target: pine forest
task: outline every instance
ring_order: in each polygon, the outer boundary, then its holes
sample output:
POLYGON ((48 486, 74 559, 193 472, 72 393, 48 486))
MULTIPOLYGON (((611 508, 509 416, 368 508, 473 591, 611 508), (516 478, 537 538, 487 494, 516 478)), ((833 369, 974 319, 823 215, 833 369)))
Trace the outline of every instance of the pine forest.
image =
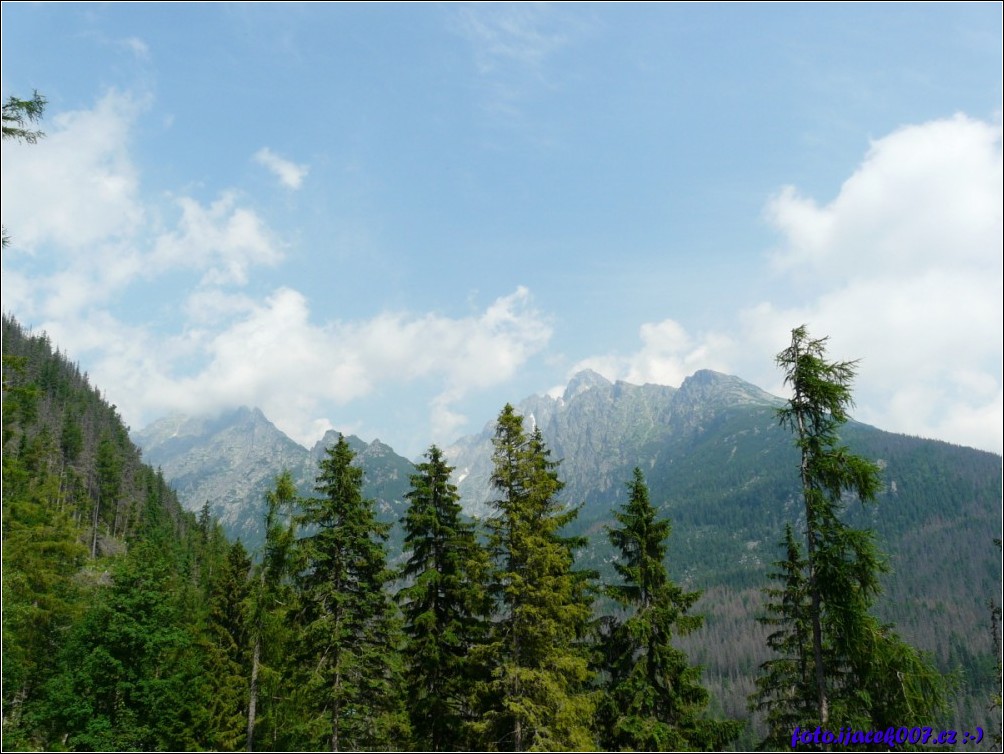
MULTIPOLYGON (((797 746, 809 750, 827 747, 811 730, 896 731, 929 730, 935 733, 983 720, 984 749, 1000 737, 999 604, 990 590, 973 630, 983 642, 948 662, 910 643, 878 614, 887 564, 874 530, 852 524, 844 509, 876 506, 881 469, 841 444, 855 363, 828 361, 825 342, 798 328, 777 361, 794 393, 776 414, 801 462, 792 469, 800 493, 789 522, 776 532, 775 564, 765 571, 754 608, 763 644, 757 665, 732 668, 747 693, 728 713, 705 664, 719 669, 730 653, 714 647, 701 610, 702 591, 671 575, 688 572, 673 524, 636 465, 602 527, 575 526, 581 509, 561 502, 562 466, 539 431, 509 404, 498 415, 491 440, 491 496, 485 516, 467 516, 443 451, 433 444, 413 470, 397 542, 363 489, 364 471, 344 436, 331 444, 317 463, 311 494, 301 493, 289 472, 277 474, 263 499, 262 541, 251 547, 227 535, 206 504, 198 514, 184 510, 162 474, 143 463, 114 407, 48 339, 3 318, 3 740, 4 750, 491 750, 697 750, 788 749, 799 728, 811 734, 797 746), (601 563, 584 555, 597 547, 607 554, 601 563)), ((722 637, 741 645, 750 637, 722 637)))
POLYGON ((1004 142, 1000 65, 1004 48, 1002 3, 3 3, 0 462, 0 751, 733 751, 1004 751, 1004 142))

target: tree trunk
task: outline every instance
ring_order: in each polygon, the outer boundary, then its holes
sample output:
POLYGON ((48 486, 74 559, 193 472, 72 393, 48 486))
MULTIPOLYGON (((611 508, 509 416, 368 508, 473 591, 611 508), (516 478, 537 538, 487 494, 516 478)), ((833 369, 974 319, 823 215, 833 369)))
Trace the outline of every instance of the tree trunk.
MULTIPOLYGON (((813 650, 820 726, 826 726, 828 719, 828 702, 822 653, 821 602, 819 589, 816 577, 816 523, 810 500, 810 489, 808 477, 808 458, 804 445, 801 452, 800 475, 803 487, 803 496, 806 508, 807 558, 809 569, 809 586, 811 602, 811 621, 813 637, 813 650)), ((799 439, 804 441, 806 432, 802 415, 797 413, 799 439)), ((796 393, 796 400, 801 397, 796 393)))
POLYGON ((813 637, 813 649, 820 725, 825 726, 828 720, 828 703, 822 655, 822 638, 820 614, 821 610, 819 589, 816 584, 814 559, 813 558, 815 538, 810 531, 808 550, 810 591, 811 595, 811 617, 813 637))
POLYGON ((253 748, 254 732, 256 720, 256 711, 258 695, 258 680, 260 664, 261 638, 260 629, 255 639, 252 658, 252 663, 249 692, 248 716, 247 731, 247 745, 246 750, 250 752, 254 750, 253 748))
POLYGON ((97 540, 100 505, 99 501, 96 500, 93 507, 92 524, 91 553, 91 557, 92 559, 96 558, 97 540))
POLYGON ((340 701, 339 697, 340 689, 340 670, 335 675, 335 692, 332 709, 332 724, 331 747, 332 752, 339 752, 339 733, 340 711, 340 701))

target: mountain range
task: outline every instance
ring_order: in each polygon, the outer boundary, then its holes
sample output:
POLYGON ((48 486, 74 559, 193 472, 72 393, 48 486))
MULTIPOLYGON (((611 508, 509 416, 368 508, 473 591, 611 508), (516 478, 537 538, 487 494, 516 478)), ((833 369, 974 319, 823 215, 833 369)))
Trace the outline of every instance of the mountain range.
MULTIPOLYGON (((783 401, 738 378, 703 370, 686 379, 679 389, 662 385, 613 383, 588 369, 573 376, 561 397, 530 396, 516 406, 531 426, 540 427, 556 459, 562 459, 561 475, 566 486, 562 496, 570 502, 590 500, 594 507, 611 501, 634 465, 653 467, 667 445, 693 434, 722 411, 744 406, 771 410, 783 401)), ((286 436, 258 408, 243 407, 206 418, 172 414, 131 435, 150 464, 161 469, 189 510, 198 510, 206 503, 230 534, 253 544, 259 536, 264 495, 280 470, 289 469, 303 494, 310 494, 319 459, 339 435, 331 430, 309 450, 286 436)), ((480 433, 460 438, 444 450, 455 470, 454 482, 458 484, 466 514, 480 518, 490 513, 493 422, 488 422, 480 433)), ((366 494, 376 500, 383 517, 392 521, 400 511, 413 465, 379 440, 368 443, 351 434, 347 438, 366 474, 366 494)))
MULTIPOLYGON (((679 531, 673 566, 705 580, 709 572, 742 583, 759 578, 758 572, 774 558, 773 547, 785 522, 799 520, 798 458, 790 434, 778 425, 775 409, 784 401, 734 376, 702 369, 684 380, 679 388, 612 382, 589 370, 574 375, 561 396, 530 396, 515 406, 531 427, 539 427, 561 469, 564 502, 581 510, 573 529, 594 534, 612 520, 611 511, 620 501, 634 465, 643 469, 653 495, 679 531)), ((257 409, 244 407, 209 418, 172 415, 132 435, 148 463, 160 468, 187 508, 198 511, 206 503, 228 533, 254 548, 261 540, 265 493, 281 470, 290 470, 301 494, 312 495, 318 460, 339 435, 331 430, 308 451, 285 435, 257 409)), ((954 536, 964 536, 978 520, 994 531, 1000 529, 1001 457, 982 451, 891 433, 852 421, 845 428, 845 439, 853 450, 877 462, 883 469, 884 488, 878 507, 849 506, 847 514, 853 523, 875 529, 896 565, 900 545, 919 527, 941 519, 954 536)), ((413 464, 382 442, 347 438, 365 472, 364 494, 376 500, 380 519, 395 523, 403 512, 413 464)), ((480 433, 464 437, 445 448, 466 514, 476 518, 490 514, 493 422, 488 422, 480 433)), ((595 544, 604 550, 602 536, 595 544)))
MULTIPOLYGON (((672 575, 687 587, 705 590, 698 608, 706 614, 705 627, 682 641, 695 660, 705 665, 706 678, 730 716, 742 716, 756 666, 766 658, 766 630, 756 622, 768 571, 780 555, 777 545, 786 523, 804 524, 796 451, 791 434, 779 425, 775 411, 784 401, 737 377, 702 369, 684 380, 679 388, 611 382, 591 370, 574 375, 561 397, 531 396, 515 405, 530 427, 540 427, 565 484, 561 498, 580 512, 567 533, 586 535, 589 543, 577 556, 580 565, 610 577, 612 552, 605 534, 636 465, 645 473, 653 501, 673 523, 668 562, 672 575)), ((986 600, 1001 593, 1001 554, 992 542, 1001 532, 1001 457, 991 453, 888 432, 850 421, 842 437, 852 450, 880 464, 884 486, 876 506, 847 501, 848 522, 874 531, 889 564, 878 611, 909 640, 933 653, 943 670, 964 668, 970 689, 984 686, 991 674, 991 643, 986 600)), ((331 431, 309 451, 288 438, 257 409, 244 408, 209 419, 166 417, 133 436, 149 463, 160 467, 187 507, 198 510, 206 501, 229 533, 254 548, 260 541, 265 492, 283 467, 291 470, 302 494, 311 494, 319 457, 338 437, 331 431)), ((376 500, 382 521, 400 520, 413 465, 382 442, 348 438, 365 473, 364 494, 376 500)), ((459 439, 443 449, 454 471, 465 512, 475 519, 489 514, 493 497, 491 485, 493 420, 480 433, 459 439)), ((402 532, 394 526, 390 546, 392 559, 401 557, 402 532)), ((970 693, 958 714, 978 704, 970 693)))
MULTIPOLYGON (((265 494, 274 484, 276 476, 285 469, 290 471, 301 495, 312 495, 319 462, 326 448, 337 443, 338 432, 330 431, 309 450, 289 438, 256 408, 242 407, 210 418, 170 415, 133 434, 133 439, 142 450, 147 463, 160 468, 187 508, 194 511, 208 504, 210 513, 219 520, 230 539, 240 539, 252 549, 262 542, 264 534, 265 494)), ((351 435, 346 438, 356 455, 355 463, 365 468, 364 494, 376 502, 379 519, 388 522, 396 522, 402 513, 413 465, 377 439, 369 443, 351 435)))
MULTIPOLYGON (((684 441, 722 412, 741 407, 758 407, 769 412, 783 401, 738 378, 704 369, 685 379, 680 388, 652 384, 636 385, 621 381, 612 383, 594 371, 585 370, 572 377, 561 397, 531 396, 516 406, 532 426, 540 428, 556 459, 562 459, 561 476, 566 486, 562 495, 570 504, 589 503, 593 508, 613 502, 636 465, 653 469, 673 441, 684 441)), ((489 511, 492 440, 495 425, 492 421, 477 435, 464 437, 445 449, 445 454, 457 470, 456 478, 467 513, 481 516, 489 511)))

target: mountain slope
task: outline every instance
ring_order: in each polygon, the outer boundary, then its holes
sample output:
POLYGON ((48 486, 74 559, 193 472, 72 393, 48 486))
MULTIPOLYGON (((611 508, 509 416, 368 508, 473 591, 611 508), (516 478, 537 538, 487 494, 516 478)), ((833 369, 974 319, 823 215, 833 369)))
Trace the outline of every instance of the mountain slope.
MULTIPOLYGON (((541 430, 555 458, 562 459, 563 498, 570 503, 609 509, 637 464, 647 471, 669 446, 679 446, 697 435, 724 410, 739 407, 776 407, 781 400, 738 378, 703 369, 685 380, 680 388, 648 384, 640 386, 620 381, 612 383, 589 369, 574 376, 561 397, 533 396, 521 401, 515 408, 541 430)), ((493 422, 477 435, 462 438, 444 450, 448 459, 457 469, 455 477, 468 514, 483 516, 493 495, 490 486, 493 422)))
POLYGON ((229 534, 247 541, 261 522, 248 515, 247 501, 256 496, 260 497, 273 481, 278 469, 301 469, 307 451, 284 435, 259 410, 243 407, 210 419, 171 415, 132 435, 148 462, 160 468, 188 510, 198 510, 208 501, 211 514, 222 523, 229 534))
MULTIPOLYGON (((199 510, 206 504, 231 538, 240 538, 252 551, 262 540, 266 493, 282 470, 290 470, 300 495, 312 495, 318 464, 326 448, 335 444, 339 434, 330 430, 310 451, 299 445, 283 433, 256 408, 242 407, 211 418, 170 416, 155 422, 133 435, 149 463, 159 466, 176 491, 184 506, 190 510, 199 510)), ((357 457, 354 462, 365 469, 363 494, 376 500, 378 516, 383 521, 396 522, 401 515, 413 465, 377 439, 369 444, 351 435, 347 440, 357 457)))
POLYGON ((204 706, 204 659, 196 639, 206 611, 203 596, 227 546, 219 528, 184 511, 163 476, 143 462, 116 410, 75 366, 53 348, 46 335, 32 335, 11 318, 3 316, 3 750, 193 750, 207 747, 195 718, 204 706))
MULTIPOLYGON (((565 502, 582 507, 569 533, 589 534, 589 545, 579 555, 580 563, 612 578, 611 549, 604 530, 614 522, 610 510, 624 501, 633 466, 640 466, 648 479, 652 500, 673 523, 668 562, 672 575, 688 587, 706 590, 698 607, 707 614, 706 627, 684 641, 695 660, 705 666, 710 681, 728 716, 743 717, 755 667, 766 658, 766 632, 756 621, 768 570, 781 556, 778 546, 785 522, 804 523, 797 458, 792 436, 778 425, 775 410, 783 401, 735 377, 704 370, 686 379, 679 389, 611 383, 592 373, 575 377, 561 398, 534 396, 519 403, 518 411, 538 426, 561 465, 565 502)), ((942 670, 962 669, 967 690, 957 703, 960 724, 979 707, 993 685, 987 599, 1001 592, 1001 557, 991 540, 1001 532, 1001 457, 990 453, 886 432, 855 422, 845 426, 844 439, 853 451, 880 464, 884 486, 877 505, 866 507, 848 499, 845 515, 852 525, 874 530, 890 566, 878 612, 912 642, 934 654, 942 670)), ((490 483, 493 424, 481 433, 456 442, 448 450, 468 513, 484 515, 493 496, 490 483)))
MULTIPOLYGON (((623 502, 634 465, 643 468, 654 503, 674 523, 667 562, 673 577, 686 587, 706 590, 698 608, 707 615, 706 627, 684 641, 694 660, 705 666, 708 680, 730 717, 746 717, 745 704, 756 668, 766 657, 766 632, 756 621, 769 568, 781 556, 777 546, 785 523, 804 520, 793 437, 777 424, 776 409, 783 401, 734 376, 703 370, 687 378, 679 388, 611 382, 590 371, 575 376, 560 397, 533 396, 519 403, 516 409, 541 431, 560 466, 564 502, 581 507, 569 534, 587 534, 590 543, 579 555, 579 563, 612 578, 612 552, 604 530, 613 522, 610 510, 623 502)), ((850 500, 845 514, 852 525, 873 529, 891 565, 877 611, 910 641, 934 654, 942 670, 962 669, 966 690, 957 704, 959 725, 975 713, 993 680, 986 600, 1001 592, 1000 555, 991 542, 1001 531, 1001 458, 994 454, 886 432, 857 422, 844 427, 844 438, 854 452, 880 463, 884 486, 877 505, 865 508, 850 500)), ((229 528, 253 543, 260 522, 263 497, 290 442, 258 413, 246 409, 226 421, 205 424, 190 437, 176 425, 165 427, 147 449, 148 459, 163 458, 165 477, 191 483, 227 467, 210 503, 235 512, 229 528), (245 497, 225 497, 244 483, 252 489, 245 497)), ((494 494, 490 486, 493 422, 480 433, 457 441, 446 450, 467 514, 485 517, 494 494)), ((366 495, 377 498, 383 520, 400 519, 412 465, 385 445, 350 438, 367 473, 366 495)), ((329 436, 309 452, 295 446, 287 460, 305 494, 310 494, 316 462, 329 436)), ((209 488, 192 484, 186 505, 200 507, 209 488)), ((400 556, 400 530, 391 543, 392 555, 400 556)))

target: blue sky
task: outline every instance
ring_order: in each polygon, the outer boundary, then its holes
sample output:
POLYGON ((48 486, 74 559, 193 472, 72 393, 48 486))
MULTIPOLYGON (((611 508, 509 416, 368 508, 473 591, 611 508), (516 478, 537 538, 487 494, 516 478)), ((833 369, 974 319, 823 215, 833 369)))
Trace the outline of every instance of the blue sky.
POLYGON ((2 98, 42 93, 48 100, 40 143, 2 145, 2 220, 13 241, 2 254, 2 306, 26 324, 46 331, 137 428, 170 411, 197 413, 255 404, 297 441, 310 445, 331 427, 387 442, 408 456, 482 427, 508 401, 560 388, 575 371, 588 366, 613 379, 675 385, 698 368, 715 368, 783 393, 773 358, 799 323, 829 337, 834 358, 860 358, 855 417, 884 428, 1002 452, 1002 23, 999 3, 796 5, 173 4, 3 3, 2 98))

